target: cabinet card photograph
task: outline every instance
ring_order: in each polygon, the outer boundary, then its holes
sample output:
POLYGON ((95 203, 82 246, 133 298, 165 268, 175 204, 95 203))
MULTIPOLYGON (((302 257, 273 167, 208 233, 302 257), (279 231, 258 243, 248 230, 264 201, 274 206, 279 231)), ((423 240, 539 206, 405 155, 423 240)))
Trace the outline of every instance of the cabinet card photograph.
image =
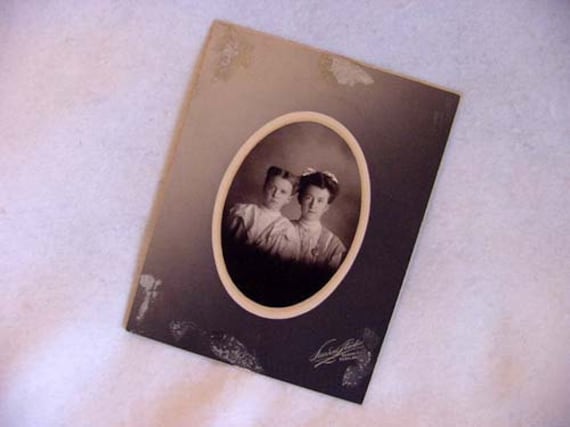
POLYGON ((404 278, 459 101, 457 94, 389 73, 346 58, 224 22, 213 23, 195 71, 188 102, 176 140, 171 163, 158 199, 144 260, 136 279, 136 288, 127 324, 127 330, 219 361, 357 403, 364 399, 404 278))

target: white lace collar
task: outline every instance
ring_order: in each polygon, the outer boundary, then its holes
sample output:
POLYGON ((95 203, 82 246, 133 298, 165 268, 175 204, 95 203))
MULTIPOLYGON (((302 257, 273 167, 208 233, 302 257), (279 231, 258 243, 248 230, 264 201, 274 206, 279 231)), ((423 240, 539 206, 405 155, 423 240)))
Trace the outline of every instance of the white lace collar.
POLYGON ((322 228, 320 221, 303 221, 302 219, 297 221, 297 223, 301 230, 306 233, 312 235, 320 235, 322 228))

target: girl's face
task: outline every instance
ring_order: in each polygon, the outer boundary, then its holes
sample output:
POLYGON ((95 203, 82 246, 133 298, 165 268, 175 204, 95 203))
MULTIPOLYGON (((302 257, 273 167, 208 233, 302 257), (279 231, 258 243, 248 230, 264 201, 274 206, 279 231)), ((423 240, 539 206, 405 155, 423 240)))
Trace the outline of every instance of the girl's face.
POLYGON ((263 192, 264 199, 263 200, 263 205, 270 210, 279 211, 287 204, 291 201, 293 194, 293 187, 291 182, 281 177, 275 176, 268 181, 264 187, 263 192))
POLYGON ((328 209, 330 205, 329 204, 330 193, 328 189, 311 185, 306 188, 300 200, 301 204, 301 219, 309 221, 320 221, 321 217, 328 209))

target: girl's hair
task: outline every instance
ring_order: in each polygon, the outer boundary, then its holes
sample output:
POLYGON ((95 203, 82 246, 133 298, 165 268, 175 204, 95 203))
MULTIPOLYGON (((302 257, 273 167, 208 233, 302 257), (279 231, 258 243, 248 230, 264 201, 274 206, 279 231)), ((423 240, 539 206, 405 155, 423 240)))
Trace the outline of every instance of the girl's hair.
POLYGON ((297 176, 286 170, 276 166, 272 166, 267 169, 266 178, 264 184, 264 189, 271 179, 275 177, 279 177, 284 179, 290 182, 292 186, 292 194, 295 194, 298 190, 299 183, 299 179, 297 176))
POLYGON ((308 187, 312 185, 322 189, 327 189, 329 192, 329 197, 328 204, 332 203, 335 199, 339 192, 340 188, 338 181, 332 173, 328 172, 314 171, 301 176, 299 186, 298 199, 300 203, 308 187))

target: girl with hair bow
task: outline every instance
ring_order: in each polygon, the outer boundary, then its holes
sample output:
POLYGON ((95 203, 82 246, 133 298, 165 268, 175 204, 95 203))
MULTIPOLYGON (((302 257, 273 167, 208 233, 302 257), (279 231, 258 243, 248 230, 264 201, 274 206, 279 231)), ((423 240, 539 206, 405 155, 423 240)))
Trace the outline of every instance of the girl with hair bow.
POLYGON ((345 246, 339 238, 331 231, 322 225, 321 218, 328 210, 338 194, 340 189, 338 180, 335 175, 328 171, 321 172, 310 168, 302 173, 299 184, 298 199, 301 206, 301 215, 299 219, 293 222, 297 230, 299 242, 299 249, 297 260, 303 264, 336 271, 343 259, 347 251, 345 246))

